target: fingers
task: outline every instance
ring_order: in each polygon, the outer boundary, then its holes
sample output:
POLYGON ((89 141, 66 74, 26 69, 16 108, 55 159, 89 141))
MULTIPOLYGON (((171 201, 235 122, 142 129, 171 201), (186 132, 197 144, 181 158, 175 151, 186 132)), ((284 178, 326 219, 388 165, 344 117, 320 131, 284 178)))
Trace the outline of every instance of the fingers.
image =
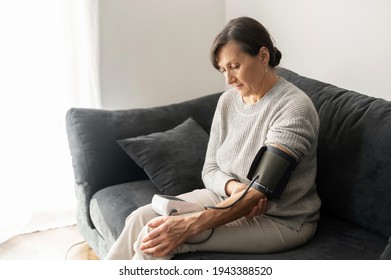
POLYGON ((147 226, 151 228, 156 228, 158 227, 166 221, 168 217, 166 216, 159 216, 151 220, 147 223, 147 226))
POLYGON ((257 214, 258 210, 258 206, 255 206, 246 216, 245 214, 246 219, 250 220, 254 218, 257 214))
POLYGON ((149 240, 154 240, 154 239, 156 240, 160 235, 160 231, 159 229, 155 229, 151 231, 150 231, 146 237, 141 241, 144 243, 151 241, 149 240))
POLYGON ((265 214, 267 210, 267 198, 261 198, 256 206, 253 207, 253 208, 245 217, 250 220, 254 218, 255 216, 259 216, 265 214))
POLYGON ((171 252, 171 248, 165 246, 161 243, 159 243, 155 240, 152 240, 146 243, 143 243, 141 247, 139 248, 146 254, 150 254, 156 256, 163 256, 167 255, 171 252))
POLYGON ((161 242, 159 238, 160 235, 155 235, 150 233, 147 237, 143 239, 143 242, 141 246, 140 247, 141 250, 147 249, 153 247, 154 247, 160 244, 161 242))
POLYGON ((166 234, 157 234, 157 230, 153 230, 144 240, 140 247, 140 251, 141 250, 146 254, 150 254, 157 257, 165 256, 171 253, 182 242, 180 238, 181 237, 169 236, 166 234))
POLYGON ((149 233, 142 241, 143 243, 147 242, 152 239, 156 239, 159 235, 160 237, 161 231, 162 229, 158 227, 161 226, 167 219, 167 217, 161 216, 160 216, 153 219, 147 223, 147 226, 152 229, 149 233))
POLYGON ((265 214, 267 210, 267 198, 263 198, 259 200, 258 205, 258 210, 259 208, 258 215, 260 215, 265 214))
POLYGON ((175 248, 167 247, 162 246, 161 244, 154 247, 146 249, 143 250, 143 253, 152 255, 156 257, 163 257, 168 255, 172 252, 173 252, 175 248))
POLYGON ((161 233, 162 230, 160 228, 156 228, 151 231, 143 240, 141 245, 140 248, 144 253, 149 254, 156 256, 164 256, 170 253, 170 248, 167 248, 167 245, 163 245, 165 239, 163 235, 161 233))
POLYGON ((165 256, 169 254, 173 251, 182 243, 186 237, 183 233, 183 223, 180 223, 181 219, 177 217, 159 217, 150 221, 147 225, 151 230, 145 237, 142 241, 140 248, 143 252, 147 254, 151 254, 155 256, 165 256))

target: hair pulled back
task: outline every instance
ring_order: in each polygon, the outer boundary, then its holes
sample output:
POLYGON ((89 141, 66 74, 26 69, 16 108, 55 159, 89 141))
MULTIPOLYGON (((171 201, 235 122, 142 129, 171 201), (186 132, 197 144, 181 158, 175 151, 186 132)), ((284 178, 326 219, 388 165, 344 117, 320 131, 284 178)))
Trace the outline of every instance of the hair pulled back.
POLYGON ((256 56, 258 54, 261 47, 266 47, 270 53, 269 66, 273 67, 279 65, 282 55, 280 51, 274 46, 271 36, 265 27, 257 21, 248 17, 239 17, 228 22, 224 28, 216 37, 213 43, 210 55, 211 62, 216 69, 219 68, 217 60, 218 50, 229 42, 236 42, 242 51, 252 56, 256 56))

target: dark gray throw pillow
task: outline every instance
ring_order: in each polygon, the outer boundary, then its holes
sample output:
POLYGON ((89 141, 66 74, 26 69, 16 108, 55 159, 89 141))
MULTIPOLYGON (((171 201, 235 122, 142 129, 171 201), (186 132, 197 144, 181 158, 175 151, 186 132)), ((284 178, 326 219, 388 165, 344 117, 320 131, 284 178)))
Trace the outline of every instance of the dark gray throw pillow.
POLYGON ((162 193, 168 195, 176 195, 196 189, 204 187, 201 176, 202 169, 204 162, 209 136, 197 122, 190 118, 185 121, 185 122, 170 130, 137 137, 120 140, 116 141, 138 165, 143 168, 151 180, 162 193))

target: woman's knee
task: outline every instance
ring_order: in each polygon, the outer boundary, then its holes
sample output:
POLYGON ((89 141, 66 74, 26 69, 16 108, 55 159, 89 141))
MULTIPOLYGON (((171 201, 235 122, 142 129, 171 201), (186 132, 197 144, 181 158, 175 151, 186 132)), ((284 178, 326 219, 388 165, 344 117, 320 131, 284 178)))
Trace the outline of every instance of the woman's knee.
POLYGON ((310 222, 312 223, 307 223, 303 224, 303 225, 300 231, 300 235, 302 236, 303 240, 304 244, 305 243, 309 241, 314 237, 317 227, 317 222, 310 222))
POLYGON ((303 224, 300 230, 296 230, 286 227, 286 230, 283 230, 282 233, 285 245, 285 250, 289 250, 300 246, 305 244, 310 241, 313 237, 315 233, 317 225, 316 221, 315 223, 307 223, 303 224))
POLYGON ((152 209, 151 204, 150 204, 140 207, 131 213, 126 219, 125 224, 131 223, 132 224, 138 221, 140 224, 144 225, 152 219, 158 216, 152 209))

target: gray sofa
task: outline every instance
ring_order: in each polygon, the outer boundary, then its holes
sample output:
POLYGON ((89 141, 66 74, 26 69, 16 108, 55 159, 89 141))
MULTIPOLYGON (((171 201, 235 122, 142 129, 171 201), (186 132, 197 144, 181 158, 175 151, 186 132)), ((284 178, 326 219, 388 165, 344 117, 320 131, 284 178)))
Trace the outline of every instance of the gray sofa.
MULTIPOLYGON (((104 258, 108 250, 122 230, 126 217, 137 208, 150 202, 155 193, 175 194, 195 188, 203 188, 200 176, 210 126, 216 103, 221 93, 216 93, 182 103, 153 108, 109 111, 93 109, 71 108, 66 115, 67 131, 75 178, 75 187, 78 204, 77 216, 78 228, 88 243, 100 258, 104 258), (162 167, 159 162, 167 164, 162 167)), ((322 200, 321 217, 317 231, 312 241, 298 248, 285 252, 270 254, 234 254, 210 252, 201 252, 176 255, 176 259, 383 259, 391 259, 390 245, 391 221, 391 102, 367 96, 299 75, 284 68, 277 68, 279 74, 296 85, 309 95, 319 113, 321 123, 318 150, 318 174, 316 180, 318 192, 322 200)))

